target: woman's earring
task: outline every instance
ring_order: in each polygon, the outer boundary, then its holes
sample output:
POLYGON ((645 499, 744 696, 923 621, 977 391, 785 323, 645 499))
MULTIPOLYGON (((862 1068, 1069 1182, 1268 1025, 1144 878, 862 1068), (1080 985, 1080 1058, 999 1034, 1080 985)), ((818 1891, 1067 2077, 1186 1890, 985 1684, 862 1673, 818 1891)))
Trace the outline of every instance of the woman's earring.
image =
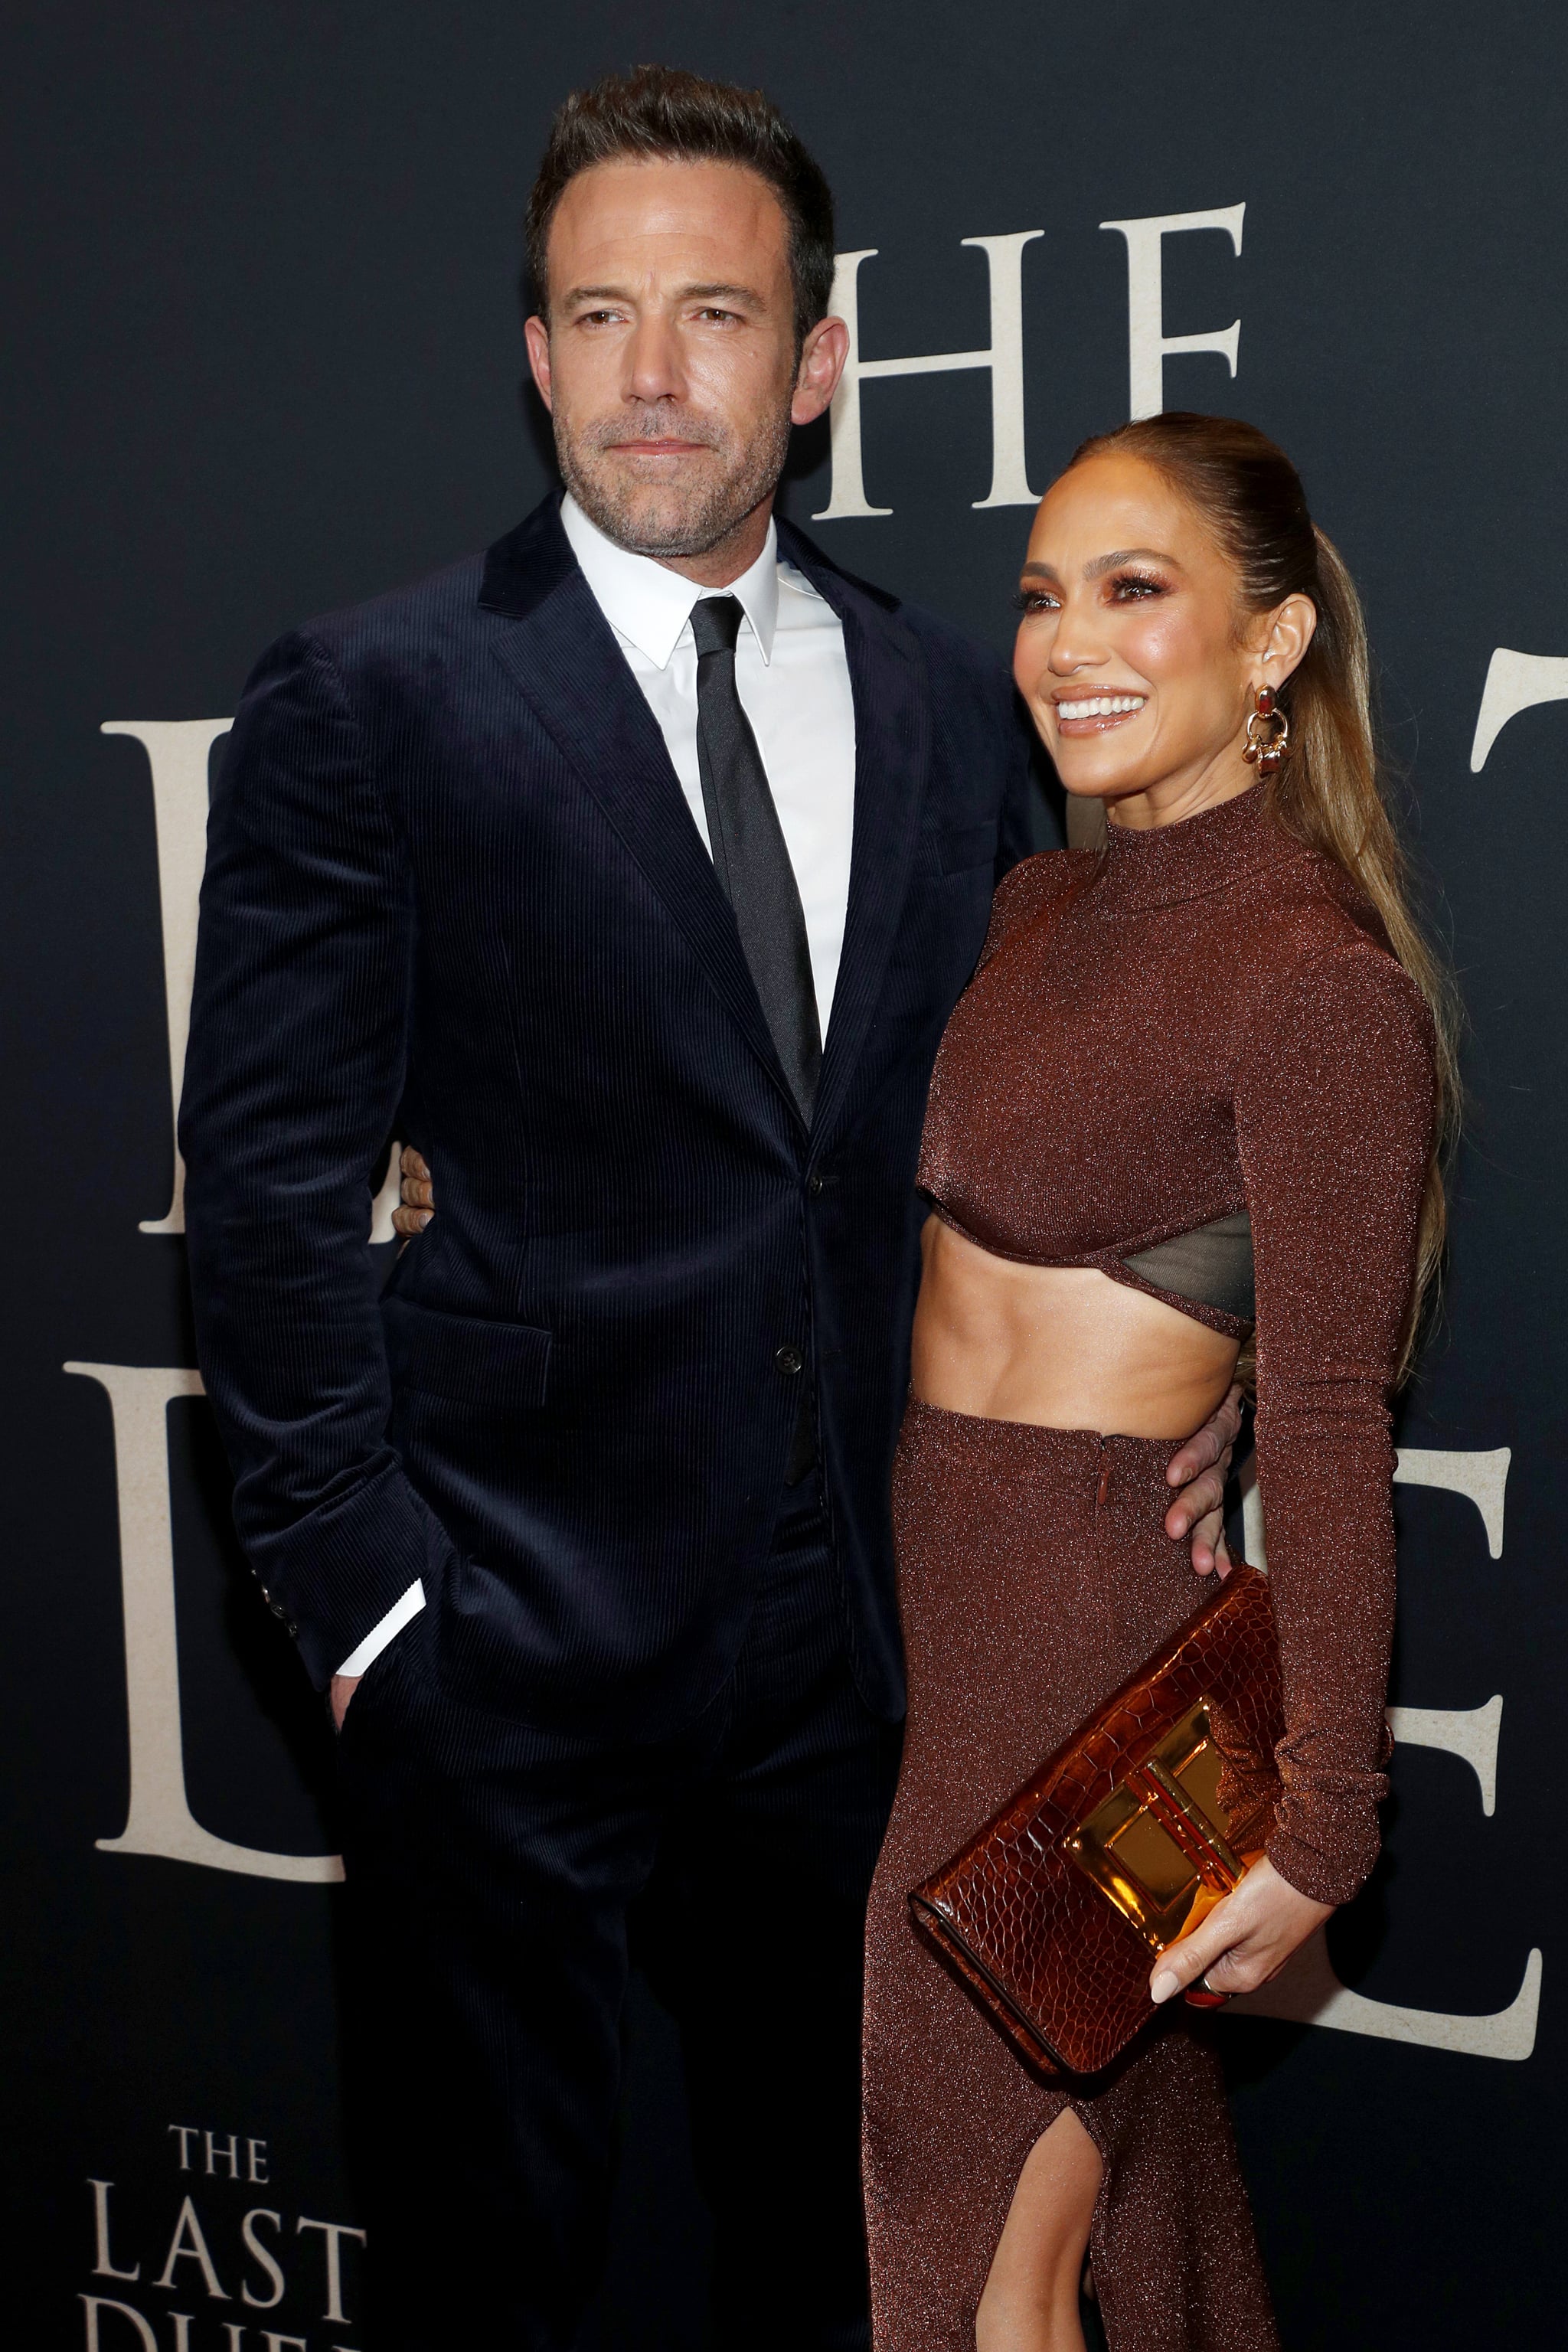
POLYGON ((1278 707, 1274 690, 1265 686, 1256 689, 1254 710, 1247 717, 1243 758, 1247 764, 1256 764, 1260 779, 1276 776, 1289 754, 1289 723, 1287 714, 1278 707))

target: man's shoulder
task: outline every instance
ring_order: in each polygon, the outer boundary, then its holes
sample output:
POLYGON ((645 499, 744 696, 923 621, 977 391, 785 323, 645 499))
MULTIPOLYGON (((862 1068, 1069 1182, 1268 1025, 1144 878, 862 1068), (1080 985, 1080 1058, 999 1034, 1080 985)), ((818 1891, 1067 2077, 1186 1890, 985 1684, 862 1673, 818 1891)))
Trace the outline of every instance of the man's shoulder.
POLYGON ((998 652, 946 618, 839 564, 814 539, 781 518, 779 527, 780 555, 820 588, 826 583, 839 582, 915 637, 930 656, 950 673, 956 670, 1012 693, 1009 665, 998 652))
POLYGON ((1015 691, 1009 660, 997 650, 946 617, 916 604, 904 603, 900 607, 901 620, 916 634, 932 658, 941 662, 949 671, 957 670, 1012 699, 1015 691))
POLYGON ((382 647, 426 643, 480 627, 484 611, 522 611, 548 589, 573 562, 558 520, 558 497, 552 493, 521 523, 486 549, 450 562, 405 583, 361 601, 318 614, 300 625, 298 634, 321 645, 335 656, 350 658, 382 647))
POLYGON ((316 614, 299 625, 298 634, 337 654, 449 629, 455 620, 476 608, 487 559, 481 552, 458 559, 410 582, 363 600, 316 614))

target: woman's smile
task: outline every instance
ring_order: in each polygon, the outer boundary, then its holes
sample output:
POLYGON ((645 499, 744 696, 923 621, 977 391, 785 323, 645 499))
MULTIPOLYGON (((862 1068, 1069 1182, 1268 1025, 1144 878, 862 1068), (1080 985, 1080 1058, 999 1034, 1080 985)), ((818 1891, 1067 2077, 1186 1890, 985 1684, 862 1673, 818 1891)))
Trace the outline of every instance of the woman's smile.
POLYGON ((1148 696, 1139 693, 1086 695, 1080 692, 1073 695, 1059 695, 1054 698, 1057 724, 1062 734, 1078 737, 1104 733, 1139 714, 1145 707, 1148 696))

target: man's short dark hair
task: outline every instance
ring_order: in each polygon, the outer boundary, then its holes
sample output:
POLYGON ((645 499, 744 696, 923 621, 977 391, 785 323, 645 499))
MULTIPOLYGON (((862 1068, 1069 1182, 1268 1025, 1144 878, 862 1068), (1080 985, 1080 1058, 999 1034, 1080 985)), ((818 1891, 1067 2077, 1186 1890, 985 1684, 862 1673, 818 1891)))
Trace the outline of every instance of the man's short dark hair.
POLYGON ((526 215, 528 276, 538 308, 548 316, 547 240, 555 211, 571 179, 596 164, 625 158, 656 157, 733 163, 754 172, 774 189, 788 222, 796 346, 828 310, 835 267, 833 198, 824 173, 774 105, 762 91, 715 82, 679 69, 645 64, 625 76, 609 76, 565 99, 554 117, 526 215))

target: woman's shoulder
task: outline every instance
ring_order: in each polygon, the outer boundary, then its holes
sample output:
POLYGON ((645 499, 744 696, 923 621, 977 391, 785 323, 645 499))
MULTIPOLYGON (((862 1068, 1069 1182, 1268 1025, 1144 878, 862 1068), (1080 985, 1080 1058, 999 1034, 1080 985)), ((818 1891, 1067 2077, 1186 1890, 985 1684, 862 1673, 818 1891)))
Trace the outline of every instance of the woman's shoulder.
POLYGON ((1096 862, 1094 853, 1078 850, 1062 850, 1035 854, 1011 868, 997 887, 993 901, 990 924, 982 961, 992 954, 1006 937, 1018 931, 1066 894, 1075 881, 1091 872, 1096 862))
POLYGON ((1308 1013, 1325 1027, 1382 1033, 1425 1062, 1432 1056, 1433 1024, 1430 1010, 1417 983, 1396 958, 1375 907, 1353 878, 1326 855, 1294 845, 1290 856, 1273 869, 1258 906, 1247 961, 1252 978, 1249 1027, 1254 1042, 1266 1043, 1269 1035, 1308 1013))
POLYGON ((1313 941, 1325 948, 1356 934, 1386 954, 1391 953, 1387 932, 1373 901, 1353 877, 1333 858, 1278 829, 1275 834, 1276 859, 1260 876, 1264 893, 1276 898, 1288 930, 1293 924, 1304 942, 1313 941))
POLYGON ((1259 898, 1267 907, 1267 928, 1282 954, 1331 954, 1345 947, 1364 945, 1375 953, 1393 960, 1387 932, 1374 905, 1358 882, 1330 856, 1281 835, 1280 855, 1259 877, 1259 898))

